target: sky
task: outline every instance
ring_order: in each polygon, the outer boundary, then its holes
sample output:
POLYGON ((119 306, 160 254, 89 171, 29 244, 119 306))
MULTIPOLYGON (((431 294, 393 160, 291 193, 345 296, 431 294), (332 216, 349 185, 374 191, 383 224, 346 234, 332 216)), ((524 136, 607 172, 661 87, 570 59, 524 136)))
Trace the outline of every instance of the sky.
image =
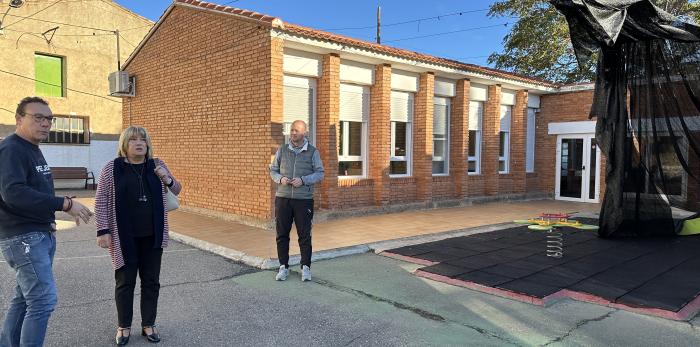
MULTIPOLYGON (((491 18, 487 16, 488 8, 495 0, 433 0, 429 1, 407 0, 264 0, 238 0, 228 5, 277 17, 287 22, 337 33, 356 38, 375 42, 377 6, 381 6, 382 40, 383 44, 475 64, 487 66, 487 55, 496 52, 501 52, 504 38, 512 26, 514 18, 491 18), (403 24, 391 25, 398 23, 429 17, 440 17, 403 24), (441 34, 453 31, 462 31, 457 33, 441 34), (422 38, 415 37, 440 34, 422 38), (348 29, 360 27, 364 29, 348 29)), ((166 0, 113 0, 117 3, 153 21, 157 21, 172 1, 166 0)), ((230 0, 211 1, 213 3, 224 4, 230 0)))

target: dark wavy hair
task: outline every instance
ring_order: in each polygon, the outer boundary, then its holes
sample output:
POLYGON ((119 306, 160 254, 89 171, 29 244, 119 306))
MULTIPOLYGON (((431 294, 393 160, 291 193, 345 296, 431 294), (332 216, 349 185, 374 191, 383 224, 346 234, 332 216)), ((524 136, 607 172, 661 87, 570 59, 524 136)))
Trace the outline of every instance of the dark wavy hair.
POLYGON ((25 114, 27 104, 35 103, 39 103, 48 106, 48 102, 42 98, 34 96, 35 97, 26 97, 21 100, 18 105, 16 110, 16 114, 22 116, 26 115, 25 114))

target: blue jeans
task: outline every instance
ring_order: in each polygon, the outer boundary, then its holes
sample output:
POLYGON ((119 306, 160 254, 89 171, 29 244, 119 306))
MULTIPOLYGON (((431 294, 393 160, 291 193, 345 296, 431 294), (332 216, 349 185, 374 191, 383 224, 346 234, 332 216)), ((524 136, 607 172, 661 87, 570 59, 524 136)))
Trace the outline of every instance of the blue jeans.
POLYGON ((0 240, 0 249, 7 263, 15 270, 17 283, 15 296, 11 301, 0 336, 0 347, 31 346, 42 346, 46 332, 49 318, 57 302, 57 292, 52 270, 52 265, 56 247, 56 241, 54 233, 46 232, 32 232, 18 236, 0 240))

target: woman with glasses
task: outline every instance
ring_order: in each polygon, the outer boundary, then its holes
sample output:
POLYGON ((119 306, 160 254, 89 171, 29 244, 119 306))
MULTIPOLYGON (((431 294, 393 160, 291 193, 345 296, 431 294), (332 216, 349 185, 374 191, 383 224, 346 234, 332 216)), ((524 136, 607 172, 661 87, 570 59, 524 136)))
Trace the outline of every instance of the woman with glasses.
POLYGON ((117 345, 127 345, 130 336, 133 311, 133 301, 137 272, 141 280, 141 333, 150 342, 160 342, 160 337, 155 328, 155 323, 160 285, 159 281, 162 253, 168 242, 168 214, 166 208, 166 194, 168 189, 177 195, 181 189, 181 185, 172 175, 163 161, 153 158, 150 138, 144 128, 131 126, 120 135, 118 147, 118 157, 106 164, 98 180, 95 208, 97 231, 97 243, 100 247, 109 249, 115 271, 116 282, 115 297, 118 319, 118 326, 115 340, 117 345))

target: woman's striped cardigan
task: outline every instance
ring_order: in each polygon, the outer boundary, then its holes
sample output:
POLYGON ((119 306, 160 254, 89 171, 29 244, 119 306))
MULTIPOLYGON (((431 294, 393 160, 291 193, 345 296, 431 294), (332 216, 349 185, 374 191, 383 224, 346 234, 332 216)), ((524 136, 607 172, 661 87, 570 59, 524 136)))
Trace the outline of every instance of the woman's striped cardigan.
MULTIPOLYGON (((125 265, 124 257, 122 251, 117 224, 117 218, 115 197, 114 166, 114 160, 110 160, 104 167, 98 179, 95 202, 95 212, 97 231, 108 230, 111 235, 111 239, 109 251, 114 269, 118 269, 125 265)), ((169 236, 168 214, 166 208, 166 186, 161 183, 164 214, 164 224, 162 242, 161 247, 167 247, 169 236)), ((168 172, 174 183, 169 189, 177 195, 181 189, 180 183, 174 178, 165 164, 162 160, 157 159, 157 164, 164 167, 168 172)))

